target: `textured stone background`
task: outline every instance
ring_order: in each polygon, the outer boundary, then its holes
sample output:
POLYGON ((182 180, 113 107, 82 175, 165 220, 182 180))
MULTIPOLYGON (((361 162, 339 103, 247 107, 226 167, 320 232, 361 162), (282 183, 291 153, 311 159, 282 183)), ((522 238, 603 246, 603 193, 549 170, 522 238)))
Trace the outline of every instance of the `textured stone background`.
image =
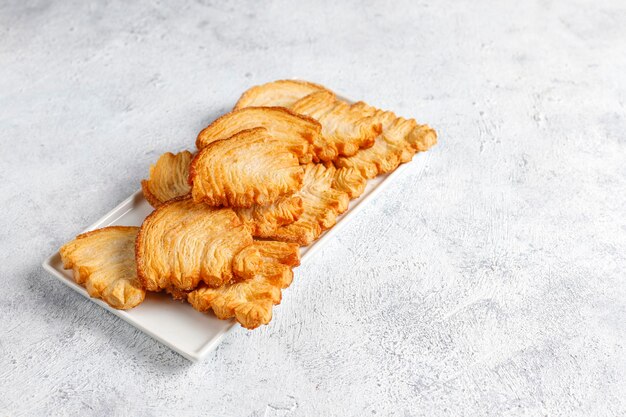
POLYGON ((1 272, 0 313, 0 415, 173 415, 266 416, 574 415, 614 416, 626 414, 626 3, 619 1, 556 1, 398 2, 386 5, 355 1, 299 6, 294 3, 243 2, 228 6, 217 2, 100 2, 8 0, 0 4, 0 194, 3 198, 0 225, 1 272), (57 282, 40 268, 42 259, 137 189, 150 163, 162 152, 190 147, 198 130, 232 105, 240 93, 251 84, 295 76, 323 83, 337 91, 430 123, 441 135, 424 168, 415 165, 301 269, 269 326, 251 333, 237 328, 205 362, 194 365, 57 282))

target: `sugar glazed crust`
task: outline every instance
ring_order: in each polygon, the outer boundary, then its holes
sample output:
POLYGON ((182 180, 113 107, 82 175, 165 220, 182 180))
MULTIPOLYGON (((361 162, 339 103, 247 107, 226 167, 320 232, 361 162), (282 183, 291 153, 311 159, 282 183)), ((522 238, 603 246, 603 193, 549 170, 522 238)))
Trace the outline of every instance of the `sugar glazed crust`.
POLYGON ((304 207, 302 198, 296 194, 279 197, 274 203, 265 206, 255 205, 249 208, 235 208, 233 209, 243 223, 248 225, 251 229, 252 235, 256 237, 268 237, 275 233, 281 227, 293 223, 301 216, 304 211, 304 207))
POLYGON ((352 168, 337 168, 335 172, 332 185, 334 189, 347 193, 351 200, 357 198, 364 192, 368 180, 356 169, 352 168))
POLYGON ((91 297, 100 298, 112 307, 118 309, 130 309, 140 304, 145 299, 145 291, 137 275, 134 250, 135 242, 139 227, 111 226, 78 235, 75 239, 64 245, 59 251, 65 269, 72 269, 74 278, 77 283, 84 286, 91 297))
POLYGON ((282 296, 281 290, 287 288, 293 280, 293 273, 292 268, 299 265, 300 261, 298 245, 289 243, 269 241, 258 241, 242 250, 233 260, 233 268, 234 274, 237 278, 231 282, 218 288, 213 288, 202 286, 188 295, 188 300, 193 307, 199 311, 204 312, 212 310, 218 318, 223 319, 235 318, 244 328, 253 329, 270 322, 272 318, 272 310, 273 306, 280 303, 282 296))
POLYGON ((334 226, 338 215, 346 211, 350 199, 348 193, 338 189, 335 177, 337 169, 331 165, 316 164, 310 163, 306 167, 302 189, 297 194, 303 199, 304 212, 294 223, 278 228, 276 232, 269 237, 275 240, 298 243, 302 246, 308 245, 318 238, 322 232, 334 226))
POLYGON ((253 243, 250 227, 244 224, 231 208, 217 208, 195 203, 189 198, 178 198, 163 204, 144 220, 137 238, 135 252, 137 263, 137 274, 146 289, 152 291, 159 291, 172 287, 179 290, 186 291, 196 288, 201 281, 212 287, 220 286, 233 278, 231 266, 232 259, 240 250, 253 243))
POLYGON ((214 206, 243 207, 247 208, 256 204, 265 205, 274 203, 279 197, 296 192, 302 186, 303 170, 297 158, 304 154, 304 146, 297 149, 286 149, 280 140, 273 138, 265 128, 255 128, 238 133, 230 138, 213 142, 199 151, 191 164, 189 181, 192 185, 192 196, 195 201, 214 206))
POLYGON ((201 149, 218 140, 228 138, 242 131, 260 127, 265 128, 272 137, 281 141, 284 147, 298 151, 303 147, 306 152, 299 158, 301 163, 307 163, 313 161, 330 161, 337 156, 337 149, 321 135, 322 127, 318 121, 304 115, 295 113, 283 107, 246 107, 223 115, 200 132, 196 140, 196 148, 201 149))
POLYGON ((155 208, 169 200, 189 194, 192 189, 188 182, 190 164, 193 157, 192 153, 188 151, 183 151, 176 154, 168 152, 161 155, 155 164, 151 165, 149 173, 149 177, 141 182, 143 194, 147 201, 155 208))
POLYGON ((276 81, 252 87, 242 94, 234 108, 235 110, 252 106, 277 106, 289 108, 298 100, 312 93, 319 91, 331 91, 320 85, 308 81, 298 80, 278 80, 276 81))
MULTIPOLYGON (((174 198, 188 196, 191 190, 188 180, 191 155, 188 150, 174 155, 170 153, 163 154, 151 168, 149 178, 142 181, 143 194, 153 207, 157 208, 162 204, 174 198), (149 190, 154 188, 154 184, 160 184, 159 188, 160 192, 153 193, 149 190), (181 164, 186 161, 186 165, 181 164)), ((257 205, 247 208, 232 208, 242 222, 250 226, 253 237, 265 237, 275 232, 278 227, 292 223, 302 214, 303 210, 302 200, 299 196, 289 195, 280 198, 272 204, 263 206, 257 205)))
POLYGON ((337 148, 338 156, 332 159, 338 167, 352 167, 358 170, 364 178, 370 178, 393 171, 402 163, 410 161, 416 152, 425 152, 437 143, 437 133, 427 125, 418 124, 414 119, 404 119, 391 112, 378 109, 363 102, 358 102, 351 105, 337 98, 331 91, 320 85, 296 80, 281 80, 250 88, 237 103, 236 109, 251 105, 285 106, 297 113, 309 116, 319 121, 322 126, 322 136, 337 148))
POLYGON ((338 154, 344 156, 354 155, 359 149, 371 147, 374 143, 375 138, 381 133, 382 127, 378 121, 359 107, 351 105, 339 99, 332 93, 328 91, 320 91, 311 94, 297 101, 291 108, 294 112, 306 115, 319 121, 322 127, 322 135, 337 148, 338 154))
POLYGON ((437 140, 436 132, 427 125, 420 125, 413 119, 407 119, 396 116, 393 112, 380 110, 360 101, 352 105, 362 110, 362 114, 368 114, 381 124, 382 130, 381 134, 377 136, 372 147, 365 149, 361 149, 353 155, 348 157, 344 156, 338 158, 334 163, 340 167, 351 167, 359 171, 367 179, 393 171, 402 163, 409 162, 416 153, 426 151, 436 144, 437 140))

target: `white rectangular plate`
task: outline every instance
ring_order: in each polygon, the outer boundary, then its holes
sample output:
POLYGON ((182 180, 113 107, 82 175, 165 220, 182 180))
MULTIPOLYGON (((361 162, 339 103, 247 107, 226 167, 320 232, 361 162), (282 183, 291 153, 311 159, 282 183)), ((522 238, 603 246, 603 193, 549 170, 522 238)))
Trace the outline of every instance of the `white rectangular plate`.
MULTIPOLYGON (((234 320, 219 320, 214 315, 201 313, 193 309, 190 305, 175 301, 165 294, 148 293, 143 304, 130 310, 115 310, 99 299, 91 298, 83 287, 74 282, 71 271, 64 270, 58 251, 44 261, 43 267, 65 284, 90 300, 136 327, 190 360, 197 361, 203 358, 220 343, 223 336, 237 324, 234 320)), ((371 201, 383 188, 387 186, 407 168, 408 164, 404 164, 391 173, 368 181, 367 188, 361 197, 350 202, 348 211, 338 218, 336 226, 326 232, 310 246, 301 248, 302 263, 307 262, 314 252, 321 247, 364 206, 367 201, 371 201)), ((147 215, 152 212, 152 208, 144 198, 140 189, 94 224, 85 230, 86 231, 113 225, 140 226, 147 215)), ((423 163, 425 156, 417 153, 411 165, 423 163)), ((298 281, 298 274, 296 268, 294 286, 298 281)))

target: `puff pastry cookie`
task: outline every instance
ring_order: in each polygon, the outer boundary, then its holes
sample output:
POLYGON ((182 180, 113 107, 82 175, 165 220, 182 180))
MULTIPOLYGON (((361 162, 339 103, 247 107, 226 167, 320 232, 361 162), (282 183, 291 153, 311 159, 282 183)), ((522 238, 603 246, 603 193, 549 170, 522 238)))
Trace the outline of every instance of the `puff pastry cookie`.
POLYGON ((319 121, 322 126, 322 135, 337 148, 339 155, 348 156, 354 155, 361 148, 367 148, 372 146, 376 137, 381 133, 382 128, 379 122, 373 117, 365 112, 358 106, 351 105, 342 100, 337 99, 334 93, 327 91, 320 91, 311 94, 297 101, 291 108, 295 112, 309 116, 319 121))
MULTIPOLYGON (((151 169, 149 178, 142 181, 142 188, 145 196, 152 206, 156 208, 171 199, 188 195, 191 191, 191 187, 188 182, 191 152, 185 151, 174 155, 170 153, 163 154, 151 169), (156 187, 158 183, 158 192, 154 191, 156 187)), ((303 210, 302 199, 298 196, 291 195, 281 197, 274 203, 263 206, 255 205, 249 208, 232 208, 243 222, 249 225, 253 236, 260 237, 265 237, 275 232, 278 227, 294 222, 301 214, 303 210)))
POLYGON ((299 114, 309 116, 318 121, 322 127, 322 135, 327 143, 327 155, 323 158, 317 160, 328 161, 331 153, 346 156, 354 155, 359 149, 371 147, 381 130, 380 124, 369 114, 365 114, 362 108, 351 105, 337 98, 333 92, 319 85, 297 80, 283 80, 254 87, 243 94, 234 109, 242 109, 249 106, 281 106, 289 108, 299 114))
POLYGON ((84 286, 91 297, 100 298, 112 307, 118 309, 129 309, 135 307, 144 300, 145 292, 137 276, 137 272, 134 253, 135 241, 139 227, 110 226, 78 235, 75 239, 64 245, 59 251, 65 269, 72 269, 74 278, 77 283, 84 286))
POLYGON ((378 175, 393 171, 402 163, 410 161, 416 152, 426 151, 436 144, 437 140, 436 132, 428 126, 418 124, 415 120, 398 117, 392 112, 380 110, 361 102, 353 104, 365 114, 370 114, 382 125, 382 132, 376 139, 372 148, 359 150, 355 155, 348 157, 339 157, 334 163, 340 167, 351 167, 360 171, 365 178, 372 178, 378 175))
POLYGON ((269 237, 276 240, 297 243, 303 246, 308 245, 318 238, 322 232, 334 226, 338 215, 346 211, 350 200, 348 193, 338 189, 335 179, 336 169, 333 165, 311 164, 306 165, 305 175, 302 188, 297 194, 303 199, 304 210, 301 216, 294 223, 278 228, 276 232, 269 237))
POLYGON ((279 80, 271 82, 253 87, 244 92, 236 104, 234 109, 239 109, 252 106, 277 106, 289 108, 298 100, 312 93, 319 91, 329 91, 323 86, 310 82, 299 80, 279 80))
POLYGON ((265 128, 256 128, 241 132, 229 138, 212 142, 201 150, 192 161, 189 176, 192 187, 192 196, 195 202, 202 202, 214 206, 250 207, 255 204, 266 205, 274 203, 279 197, 293 193, 301 187, 304 169, 299 165, 298 157, 304 156, 305 147, 286 149, 281 141, 272 137, 265 128))
POLYGON ((281 290, 288 287, 291 283, 293 278, 292 268, 300 264, 299 249, 296 244, 270 241, 258 241, 239 252, 233 261, 233 269, 236 279, 232 282, 217 288, 201 287, 189 293, 188 300, 194 308, 202 312, 212 310, 219 319, 235 318, 244 328, 253 329, 263 324, 268 324, 272 317, 272 310, 273 306, 280 303, 282 295, 281 290))
POLYGON ((201 281, 210 286, 219 286, 231 280, 233 276, 231 265, 233 257, 241 250, 253 242, 249 227, 244 225, 231 208, 217 208, 195 203, 189 198, 169 200, 160 206, 144 220, 137 238, 136 247, 137 274, 146 289, 152 291, 158 291, 172 287, 176 289, 186 291, 194 289, 201 281))
POLYGON ((265 206, 255 205, 249 208, 232 208, 243 222, 249 226, 253 236, 258 237, 268 237, 275 233, 282 226, 290 224, 296 221, 302 214, 304 210, 303 200, 299 195, 294 194, 278 198, 274 203, 265 206))
POLYGON ((363 176, 359 170, 352 168, 340 168, 335 170, 333 182, 333 188, 347 193, 351 200, 357 198, 364 192, 368 180, 363 176))
POLYGON ((305 154, 300 157, 300 163, 315 161, 328 161, 334 159, 337 155, 337 148, 321 135, 321 125, 315 120, 306 116, 297 114, 283 107, 247 107, 239 110, 235 110, 217 119, 199 133, 196 142, 197 149, 202 149, 216 140, 228 138, 242 131, 259 127, 265 128, 272 137, 281 141, 286 148, 299 152, 301 148, 305 148, 305 154))
POLYGON ((155 208, 167 201, 171 199, 189 194, 191 187, 188 182, 190 164, 193 157, 192 153, 188 151, 183 151, 176 154, 168 152, 160 156, 156 163, 150 167, 149 178, 141 181, 143 194, 147 201, 155 208))

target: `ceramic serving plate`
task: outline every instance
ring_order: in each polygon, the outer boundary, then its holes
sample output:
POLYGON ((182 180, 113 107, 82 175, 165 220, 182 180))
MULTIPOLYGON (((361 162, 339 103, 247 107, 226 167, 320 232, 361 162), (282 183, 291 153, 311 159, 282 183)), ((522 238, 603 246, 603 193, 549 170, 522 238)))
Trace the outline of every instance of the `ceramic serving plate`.
MULTIPOLYGON (((70 270, 64 270, 59 253, 56 252, 44 261, 43 267, 63 283, 98 305, 121 318, 190 360, 197 361, 203 358, 219 344, 224 335, 238 324, 233 320, 220 320, 211 314, 200 313, 187 304, 175 301, 165 294, 148 293, 143 303, 130 310, 115 310, 99 299, 91 298, 83 287, 75 283, 70 270)), ((424 164, 424 154, 417 154, 412 162, 402 165, 393 172, 368 181, 367 187, 362 196, 350 202, 349 209, 339 217, 336 226, 326 232, 310 246, 301 248, 302 264, 308 262, 314 252, 320 248, 348 222, 361 209, 405 170, 409 165, 424 164)), ((145 218, 153 211, 140 189, 83 232, 113 225, 140 226, 145 218)), ((301 279, 296 268, 293 286, 301 279)), ((275 317, 280 318, 280 306, 275 311, 275 317)), ((289 289, 286 289, 283 296, 289 296, 289 289)))

